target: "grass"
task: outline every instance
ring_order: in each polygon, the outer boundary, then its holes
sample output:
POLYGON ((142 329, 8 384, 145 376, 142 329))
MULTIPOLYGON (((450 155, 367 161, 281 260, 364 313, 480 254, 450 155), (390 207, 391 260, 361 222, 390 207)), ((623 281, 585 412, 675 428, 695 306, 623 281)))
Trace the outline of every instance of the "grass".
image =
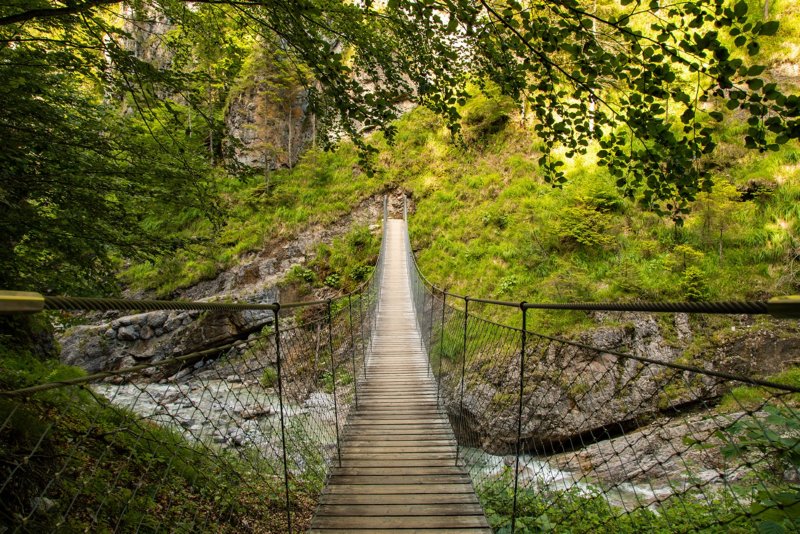
MULTIPOLYGON (((436 152, 447 155, 444 159, 426 162, 424 173, 405 177, 416 206, 409 225, 421 268, 428 278, 456 293, 508 300, 550 302, 643 299, 664 300, 762 298, 767 295, 788 294, 799 290, 800 280, 790 267, 799 225, 795 195, 800 183, 797 172, 784 171, 784 181, 762 196, 742 202, 740 192, 753 175, 747 165, 756 165, 751 154, 744 155, 746 166, 730 165, 739 175, 717 174, 715 189, 699 198, 683 227, 677 227, 617 194, 609 177, 592 166, 591 158, 578 158, 570 170, 570 182, 560 190, 543 183, 533 167, 533 155, 526 157, 519 147, 532 144, 526 133, 512 123, 488 142, 485 150, 467 154, 451 143, 445 129, 417 130, 416 122, 430 126, 431 115, 419 109, 400 126, 412 130, 401 137, 405 146, 382 161, 391 168, 413 169, 415 159, 429 159, 436 152)), ((798 146, 792 145, 785 151, 765 157, 763 175, 773 168, 789 168, 797 158, 798 146)))
POLYGON ((219 272, 236 264, 244 254, 261 250, 288 240, 304 229, 315 225, 328 226, 349 213, 361 202, 380 191, 384 184, 376 177, 370 177, 358 166, 355 148, 344 142, 336 152, 325 152, 313 149, 306 153, 294 169, 273 172, 268 186, 263 176, 221 177, 218 183, 227 209, 228 217, 221 228, 215 228, 191 209, 180 215, 175 223, 180 238, 193 244, 178 250, 175 254, 149 262, 130 266, 122 274, 122 281, 132 288, 154 290, 159 297, 170 297, 178 290, 215 277, 219 272))
MULTIPOLYGON (((165 524, 178 533, 210 529, 219 532, 286 532, 283 490, 278 464, 260 455, 247 456, 189 441, 177 432, 142 419, 131 412, 111 405, 107 400, 82 387, 66 387, 46 391, 27 398, 0 398, 0 520, 4 525, 21 527, 26 531, 157 531, 165 524)), ((0 381, 4 390, 83 375, 83 371, 0 345, 0 381)), ((313 506, 308 485, 294 487, 292 498, 300 513, 295 519, 302 525, 313 506)))
MULTIPOLYGON (((763 387, 745 386, 740 386, 732 389, 723 397, 720 403, 720 409, 730 412, 745 409, 758 409, 775 396, 775 391, 763 387)), ((800 368, 793 368, 765 378, 765 380, 779 384, 800 388, 800 368)), ((782 392, 781 401, 792 406, 797 406, 800 399, 800 394, 793 393, 787 394, 782 392)))

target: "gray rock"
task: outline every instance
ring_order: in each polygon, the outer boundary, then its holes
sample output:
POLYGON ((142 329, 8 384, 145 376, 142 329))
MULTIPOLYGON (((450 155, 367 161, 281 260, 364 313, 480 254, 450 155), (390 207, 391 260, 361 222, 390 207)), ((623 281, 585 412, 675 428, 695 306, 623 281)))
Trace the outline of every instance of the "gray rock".
POLYGON ((186 368, 179 371, 179 372, 168 378, 169 381, 174 382, 181 379, 185 377, 191 373, 192 369, 188 368, 186 368))
POLYGON ((676 313, 675 316, 674 323, 676 330, 678 338, 681 341, 691 342, 693 337, 691 329, 689 322, 689 315, 685 313, 676 313))
POLYGON ((134 341, 140 338, 138 334, 135 326, 131 325, 129 326, 124 326, 118 329, 117 334, 117 339, 125 341, 134 341))
POLYGON ((256 407, 248 409, 242 410, 239 414, 243 419, 248 420, 262 417, 271 415, 275 413, 275 410, 270 406, 263 407, 256 407))
POLYGON ((84 325, 70 329, 59 339, 61 346, 61 360, 64 364, 79 366, 90 372, 96 372, 115 367, 122 358, 122 354, 115 354, 116 341, 105 336, 107 326, 88 326, 84 325))
POLYGON ((165 322, 163 326, 163 329, 168 332, 173 331, 182 325, 183 321, 187 316, 186 312, 180 313, 173 312, 165 322))
POLYGON ((334 403, 333 396, 329 394, 322 392, 313 392, 308 398, 303 405, 308 408, 314 408, 333 409, 334 403))
POLYGON ((116 339, 117 335, 115 330, 112 328, 108 328, 104 333, 105 337, 106 337, 110 339, 116 339))
POLYGON ((784 471, 783 476, 784 481, 788 482, 792 484, 800 484, 800 471, 796 468, 789 468, 784 471))
POLYGON ((667 483, 682 479, 688 484, 721 482, 725 475, 717 470, 720 460, 718 451, 693 447, 685 443, 685 435, 699 441, 713 443, 717 429, 725 428, 744 414, 738 413, 714 417, 692 417, 678 421, 660 420, 651 425, 629 433, 621 437, 594 443, 574 453, 561 454, 551 458, 558 466, 594 477, 606 483, 643 482, 667 483))
POLYGON ((148 340, 152 338, 154 336, 154 332, 152 328, 147 324, 145 324, 145 325, 141 327, 139 334, 140 339, 144 340, 148 340))
POLYGON ((125 316, 127 317, 122 317, 115 320, 111 322, 111 328, 118 330, 119 328, 127 326, 131 324, 131 320, 130 316, 125 316))
POLYGON ((234 428, 230 433, 229 431, 228 439, 230 443, 236 446, 243 446, 248 440, 247 433, 243 430, 238 428, 234 428))
POLYGON ((150 327, 154 329, 158 329, 162 327, 165 323, 169 317, 169 313, 165 311, 158 311, 153 313, 148 314, 147 323, 150 327))

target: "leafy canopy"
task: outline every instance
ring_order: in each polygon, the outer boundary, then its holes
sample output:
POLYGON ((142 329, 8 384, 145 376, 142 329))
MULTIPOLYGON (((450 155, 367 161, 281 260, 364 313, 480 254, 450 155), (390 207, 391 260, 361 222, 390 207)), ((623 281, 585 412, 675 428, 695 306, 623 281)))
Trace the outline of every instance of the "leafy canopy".
POLYGON ((558 0, 420 0, 416 2, 327 0, 227 1, 14 0, 0 5, 1 135, 8 140, 1 148, 0 200, 5 206, 0 261, 5 285, 45 289, 62 287, 65 277, 42 275, 57 264, 92 277, 109 273, 113 254, 161 253, 173 245, 161 229, 142 224, 150 213, 188 205, 219 222, 220 210, 211 170, 227 162, 224 125, 225 100, 255 42, 277 47, 303 84, 322 139, 330 144, 343 135, 352 137, 366 155, 371 149, 362 134, 379 127, 391 138, 400 103, 413 100, 437 111, 457 133, 467 83, 490 81, 522 105, 543 145, 540 163, 550 183, 564 182, 563 159, 593 150, 628 195, 641 197, 651 208, 681 221, 689 202, 712 185, 702 158, 715 149, 715 123, 731 112, 745 117, 748 127, 743 142, 752 149, 771 150, 800 135, 800 101, 763 77, 764 68, 749 61, 759 50, 758 39, 776 34, 779 24, 749 14, 745 0, 695 0, 661 6, 661 2, 558 0))

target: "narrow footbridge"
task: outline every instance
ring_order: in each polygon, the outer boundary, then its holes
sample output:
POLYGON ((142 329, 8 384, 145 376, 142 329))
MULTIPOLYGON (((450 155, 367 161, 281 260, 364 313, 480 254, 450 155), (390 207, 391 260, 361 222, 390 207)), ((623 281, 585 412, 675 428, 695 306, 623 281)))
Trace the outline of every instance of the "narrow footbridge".
POLYGON ((367 361, 366 377, 359 389, 358 405, 348 417, 337 467, 333 468, 311 528, 311 532, 376 532, 412 529, 424 532, 456 529, 460 532, 491 532, 469 477, 464 468, 458 465, 456 443, 449 420, 439 409, 436 386, 413 307, 408 274, 405 221, 389 218, 387 225, 384 267, 382 273, 376 325, 367 361))
POLYGON ((43 296, 37 293, 0 291, 0 314, 29 314, 46 310, 107 312, 86 317, 86 323, 65 334, 61 359, 95 371, 91 373, 6 350, 0 331, 0 524, 0 532, 333 532, 597 532, 800 531, 800 383, 797 378, 800 353, 792 339, 765 355, 744 349, 720 362, 696 352, 691 333, 707 337, 715 331, 752 337, 756 330, 797 333, 800 296, 743 302, 530 303, 473 298, 448 292, 427 280, 418 268, 408 239, 406 199, 401 219, 391 219, 384 198, 382 248, 373 271, 350 293, 324 300, 293 302, 200 302, 43 296), (562 310, 575 315, 591 310, 604 311, 592 327, 569 340, 536 332, 562 310), (485 319, 498 316, 513 317, 513 327, 485 319), (684 341, 663 342, 673 328, 684 341))

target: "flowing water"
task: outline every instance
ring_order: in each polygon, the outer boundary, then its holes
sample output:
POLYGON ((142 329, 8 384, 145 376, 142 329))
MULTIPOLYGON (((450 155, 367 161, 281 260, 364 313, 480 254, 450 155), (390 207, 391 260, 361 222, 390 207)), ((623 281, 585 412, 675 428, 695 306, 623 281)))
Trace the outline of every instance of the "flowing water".
MULTIPOLYGON (((557 468, 544 458, 522 455, 519 464, 519 486, 537 492, 570 491, 586 497, 601 495, 612 505, 624 511, 629 512, 637 508, 648 507, 655 510, 654 503, 674 493, 670 486, 626 482, 615 484, 606 484, 591 479, 580 473, 557 468)), ((514 457, 491 455, 479 449, 465 448, 464 453, 472 479, 477 485, 490 484, 508 470, 513 473, 514 465, 514 457)))
MULTIPOLYGON (((93 385, 95 391, 106 397, 115 405, 132 411, 143 418, 179 431, 188 439, 205 443, 215 443, 223 447, 253 447, 279 455, 281 448, 280 425, 280 404, 274 390, 257 385, 215 379, 211 380, 191 380, 185 383, 160 384, 156 383, 115 385, 106 383, 93 385)), ((302 405, 285 402, 283 407, 287 429, 287 439, 298 447, 313 441, 317 450, 326 449, 335 444, 334 411, 331 397, 323 393, 313 393, 302 405)))

